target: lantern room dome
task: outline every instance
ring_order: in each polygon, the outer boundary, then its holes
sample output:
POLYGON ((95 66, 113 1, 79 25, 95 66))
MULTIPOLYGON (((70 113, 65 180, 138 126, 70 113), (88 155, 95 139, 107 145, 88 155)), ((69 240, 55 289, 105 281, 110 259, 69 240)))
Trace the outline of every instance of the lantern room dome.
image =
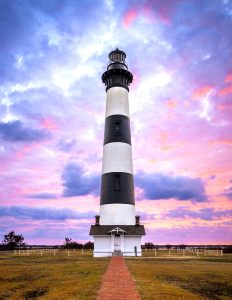
POLYGON ((109 55, 108 70, 111 69, 123 69, 127 70, 128 68, 125 60, 126 58, 126 53, 122 51, 117 48, 116 49, 110 52, 109 55))
POLYGON ((133 80, 133 76, 130 71, 129 71, 125 60, 126 56, 126 53, 116 48, 116 49, 110 52, 109 55, 109 61, 107 67, 107 71, 104 72, 102 76, 102 80, 105 84, 106 86, 106 90, 110 89, 109 88, 118 86, 123 87, 129 91, 129 86, 130 84, 133 80))
POLYGON ((117 48, 116 49, 110 52, 109 54, 109 58, 111 62, 116 63, 123 63, 125 64, 126 53, 122 51, 117 48))

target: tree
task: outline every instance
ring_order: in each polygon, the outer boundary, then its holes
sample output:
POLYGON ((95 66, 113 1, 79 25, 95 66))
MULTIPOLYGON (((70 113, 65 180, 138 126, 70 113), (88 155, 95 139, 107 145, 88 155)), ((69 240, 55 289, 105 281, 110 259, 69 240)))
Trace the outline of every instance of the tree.
POLYGON ((184 244, 180 244, 179 246, 179 250, 180 249, 184 250, 186 247, 186 245, 184 244))
POLYGON ((155 247, 155 245, 151 242, 146 242, 144 246, 145 248, 145 249, 149 250, 153 250, 155 247))
POLYGON ((72 239, 67 237, 65 239, 65 246, 68 246, 71 242, 72 244, 72 239))
POLYGON ((83 245, 84 250, 85 249, 88 249, 91 250, 89 249, 93 250, 94 248, 94 243, 90 241, 89 241, 83 245))
POLYGON ((4 234, 3 243, 7 249, 12 250, 13 250, 18 246, 23 246, 25 245, 24 241, 24 237, 22 235, 18 235, 13 231, 12 231, 5 235, 4 234))
POLYGON ((232 253, 232 245, 226 245, 225 247, 221 248, 221 250, 222 248, 224 253, 232 253), (223 248, 224 248, 225 249, 223 249, 223 248))
POLYGON ((74 241, 70 238, 66 237, 65 239, 64 248, 67 249, 82 249, 83 245, 79 243, 74 241))
POLYGON ((167 251, 168 249, 169 251, 172 247, 172 245, 168 244, 166 246, 167 251))

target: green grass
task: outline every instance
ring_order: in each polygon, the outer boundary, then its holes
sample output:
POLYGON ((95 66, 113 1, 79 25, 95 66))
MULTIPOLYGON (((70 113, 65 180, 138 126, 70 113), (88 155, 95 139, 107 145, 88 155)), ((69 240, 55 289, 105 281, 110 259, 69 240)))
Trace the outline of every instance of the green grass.
POLYGON ((94 259, 89 251, 83 254, 79 251, 72 251, 68 252, 64 251, 59 251, 55 257, 53 253, 47 253, 42 255, 38 252, 30 256, 20 255, 13 255, 13 252, 0 252, 0 300, 7 299, 17 300, 24 299, 78 299, 85 300, 95 299, 96 293, 100 286, 102 277, 110 259, 94 259))
MULTIPOLYGON (((41 256, 39 251, 28 256, 20 254, 14 255, 13 252, 0 252, 0 300, 7 299, 17 300, 24 299, 63 299, 71 300, 73 299, 88 300, 95 299, 97 290, 100 288, 101 280, 109 261, 109 258, 94 259, 91 252, 71 251, 58 251, 56 255, 51 252, 45 252, 41 256)), ((169 257, 168 252, 158 252, 155 258, 153 251, 149 251, 141 258, 127 258, 126 260, 133 277, 136 281, 137 287, 141 295, 143 300, 161 299, 162 300, 182 299, 191 300, 196 299, 225 300, 232 299, 232 255, 227 255, 216 257, 193 256, 185 255, 185 256, 174 254, 169 257)))
POLYGON ((165 300, 184 299, 189 300, 198 299, 221 300, 225 300, 232 299, 232 255, 225 255, 222 257, 188 257, 174 256, 146 258, 146 257, 134 259, 127 259, 127 264, 135 281, 136 279, 137 288, 140 293, 143 300, 160 299, 165 300))

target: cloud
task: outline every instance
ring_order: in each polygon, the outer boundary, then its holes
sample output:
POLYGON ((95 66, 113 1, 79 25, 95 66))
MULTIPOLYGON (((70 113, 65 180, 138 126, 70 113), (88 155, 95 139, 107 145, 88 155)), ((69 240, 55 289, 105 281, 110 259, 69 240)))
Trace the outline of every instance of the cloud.
POLYGON ((136 215, 140 216, 140 219, 141 223, 145 220, 153 220, 157 219, 156 214, 152 213, 142 212, 138 211, 137 210, 136 215))
POLYGON ((225 83, 229 83, 232 82, 232 74, 228 74, 225 79, 225 83))
POLYGON ((30 207, 26 206, 15 206, 7 207, 1 206, 0 209, 0 217, 14 217, 18 219, 23 219, 44 220, 56 220, 77 219, 83 219, 92 218, 95 214, 96 213, 88 211, 90 212, 81 213, 71 209, 59 209, 47 207, 35 208, 30 207))
MULTIPOLYGON (((23 130, 42 130, 41 134, 48 132, 52 134, 47 147, 37 147, 42 142, 6 143, 6 133, 0 133, 1 187, 5 195, 13 193, 18 197, 0 196, 2 205, 16 205, 19 195, 22 203, 49 202, 56 210, 58 201, 34 199, 54 199, 61 196, 99 195, 100 177, 96 174, 100 168, 104 122, 105 91, 100 79, 107 66, 107 54, 117 46, 126 52, 129 68, 136 79, 130 88, 132 119, 132 133, 134 125, 134 139, 138 141, 134 156, 136 168, 148 172, 161 172, 157 174, 138 174, 138 193, 150 199, 169 199, 174 198, 180 201, 172 201, 173 209, 184 202, 179 200, 205 201, 206 197, 203 183, 198 177, 207 182, 207 195, 215 204, 222 195, 214 194, 214 188, 226 175, 230 164, 231 126, 231 78, 232 71, 230 62, 232 45, 231 24, 231 1, 197 1, 193 0, 117 1, 106 0, 100 1, 34 1, 26 0, 8 1, 0 1, 0 81, 0 111, 1 121, 21 120, 21 140, 23 130), (195 178, 166 175, 171 170, 181 175, 190 170, 195 178), (200 118, 201 113, 207 113, 208 106, 211 122, 200 118), (60 179, 57 173, 61 166, 63 185, 59 189, 60 179), (74 160, 81 162, 72 167, 67 163, 74 160), (209 179, 209 174, 217 176, 214 181, 209 179), (158 132, 167 132, 167 136, 160 136, 158 132), (190 101, 195 95, 199 101, 190 101), (34 176, 27 176, 33 170, 34 176), (41 188, 38 192, 38 179, 41 188), (35 126, 30 129, 28 123, 35 126)), ((15 230, 25 224, 25 232, 35 225, 44 230, 37 235, 42 240, 48 229, 47 225, 52 223, 50 239, 57 238, 57 231, 53 224, 71 222, 53 221, 33 222, 29 219, 19 220, 5 217, 1 226, 12 226, 12 219, 15 223, 15 230)), ((183 239, 183 232, 174 230, 167 235, 163 232, 157 232, 150 238, 157 240, 156 233, 163 239, 183 239)), ((230 182, 221 191, 227 206, 231 198, 230 182)), ((186 230, 190 242, 203 233, 201 229, 186 230)), ((142 217, 149 220, 155 217, 146 215, 151 209, 148 204, 142 217)), ((209 229, 205 228, 203 242, 215 239, 207 237, 209 229)), ((223 240, 226 232, 220 229, 217 236, 223 240)), ((14 138, 7 128, 7 137, 10 141, 14 138)), ((201 216, 206 218, 211 212, 200 212, 201 216)), ((86 197, 82 196, 78 201, 83 202, 86 197)), ((150 221, 154 227, 157 222, 150 221)))
POLYGON ((219 96, 225 96, 232 93, 232 86, 230 86, 228 87, 222 88, 218 93, 219 96))
POLYGON ((42 127, 50 131, 57 130, 57 125, 55 121, 51 118, 46 118, 42 120, 41 123, 42 127))
POLYGON ((206 97, 213 89, 213 87, 211 86, 205 86, 200 88, 196 91, 195 92, 193 96, 194 99, 206 97))
POLYGON ((228 200, 232 200, 232 186, 230 187, 224 191, 224 195, 228 198, 230 199, 228 200))
POLYGON ((199 178, 193 178, 181 176, 171 176, 163 174, 157 173, 147 174, 143 172, 139 172, 139 173, 135 175, 135 185, 144 190, 144 196, 148 199, 154 200, 163 199, 168 199, 175 198, 181 200, 189 200, 198 202, 202 202, 207 200, 207 195, 206 197, 203 181, 199 178))
POLYGON ((37 194, 32 194, 27 196, 28 198, 41 199, 54 199, 58 198, 58 195, 53 193, 39 193, 37 194))
POLYGON ((65 166, 65 167, 62 174, 63 185, 64 187, 63 196, 68 197, 87 195, 90 194, 97 195, 99 194, 100 182, 100 175, 86 175, 83 170, 81 166, 77 163, 70 163, 65 166))
POLYGON ((165 216, 172 218, 182 219, 185 218, 192 218, 196 219, 209 220, 220 219, 227 216, 232 216, 232 210, 222 210, 216 211, 212 208, 207 208, 201 209, 197 211, 193 211, 188 209, 184 207, 179 207, 173 210, 172 210, 165 214, 165 216))
POLYGON ((177 101, 173 99, 170 99, 166 101, 166 105, 169 109, 173 109, 177 107, 177 101))
POLYGON ((33 78, 36 74, 40 75, 44 74, 45 78, 52 62, 56 67, 58 59, 62 61, 62 64, 66 64, 67 60, 63 56, 65 51, 68 56, 72 56, 71 49, 76 40, 79 45, 81 45, 79 37, 84 34, 88 39, 91 29, 97 30, 101 23, 97 21, 99 17, 105 18, 104 1, 100 2, 90 1, 71 1, 67 4, 56 0, 50 2, 38 3, 36 1, 22 0, 18 0, 16 4, 10 1, 0 1, 0 18, 1 22, 0 31, 0 39, 1 49, 0 64, 2 67, 0 71, 0 77, 2 81, 16 81, 20 82, 28 78, 33 78), (62 49, 65 43, 66 50, 62 49), (83 30, 83 24, 85 25, 83 30))
POLYGON ((3 140, 13 142, 35 142, 43 140, 49 137, 50 135, 48 131, 43 129, 34 129, 27 127, 25 127, 21 121, 17 120, 18 121, 7 122, 9 123, 0 122, 0 136, 3 140))
POLYGON ((191 245, 204 244, 208 243, 209 244, 231 244, 231 224, 227 224, 223 226, 221 225, 207 226, 201 226, 187 227, 185 226, 169 228, 162 228, 152 229, 146 229, 145 241, 153 241, 157 244, 187 244, 191 245))
POLYGON ((61 139, 58 144, 58 148, 63 151, 66 152, 68 152, 72 150, 76 143, 76 140, 74 139, 69 140, 61 139))
POLYGON ((65 99, 60 90, 55 88, 51 81, 49 88, 40 86, 44 83, 40 82, 39 81, 39 85, 31 88, 26 86, 24 91, 17 90, 17 86, 13 84, 10 91, 6 90, 10 95, 12 103, 10 107, 10 111, 14 114, 23 118, 23 119, 27 119, 38 120, 41 125, 44 126, 50 125, 49 127, 53 129, 58 126, 55 122, 66 113, 67 113, 69 107, 65 104, 65 99), (52 119, 53 124, 49 123, 52 119), (56 109, 53 108, 56 107, 56 109))
POLYGON ((128 28, 131 24, 136 18, 137 16, 137 12, 133 9, 129 11, 128 11, 124 17, 123 20, 123 24, 125 28, 128 28))

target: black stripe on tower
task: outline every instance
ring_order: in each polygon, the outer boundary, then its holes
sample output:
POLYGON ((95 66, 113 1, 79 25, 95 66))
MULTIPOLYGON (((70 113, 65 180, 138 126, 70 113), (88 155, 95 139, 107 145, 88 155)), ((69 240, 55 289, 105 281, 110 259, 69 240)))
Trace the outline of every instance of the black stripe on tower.
POLYGON ((135 204, 134 195, 134 182, 133 175, 128 173, 120 172, 114 172, 110 173, 106 173, 102 175, 101 182, 101 196, 100 205, 108 204, 112 204, 116 203, 121 204, 128 204, 133 205, 135 204))
POLYGON ((106 118, 105 123, 105 124, 104 145, 108 143, 117 142, 121 142, 129 144, 131 144, 130 124, 130 121, 128 117, 123 115, 111 115, 106 118))

